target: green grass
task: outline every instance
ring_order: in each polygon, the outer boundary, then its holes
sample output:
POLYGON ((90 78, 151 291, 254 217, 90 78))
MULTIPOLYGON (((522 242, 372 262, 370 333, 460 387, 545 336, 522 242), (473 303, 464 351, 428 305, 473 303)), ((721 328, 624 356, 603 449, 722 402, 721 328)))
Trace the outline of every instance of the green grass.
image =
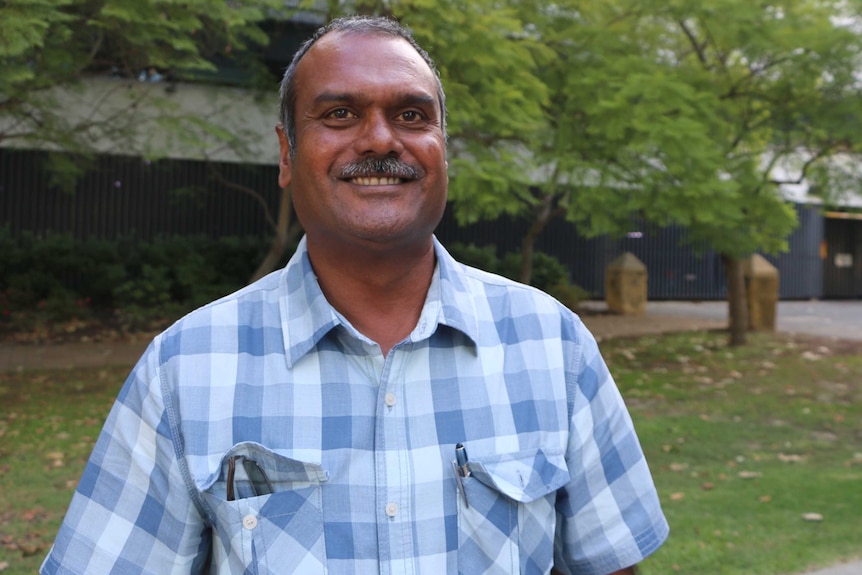
POLYGON ((700 333, 604 342, 602 348, 630 408, 656 482, 672 532, 667 544, 643 564, 643 575, 688 574, 744 575, 796 573, 860 556, 862 549, 862 356, 859 349, 829 349, 830 344, 797 342, 758 334, 748 347, 730 350, 724 344, 726 335, 700 333), (822 521, 804 521, 805 513, 820 513, 822 521))
MULTIPOLYGON (((728 350, 723 333, 695 333, 602 342, 602 349, 630 408, 653 473, 672 532, 667 544, 643 564, 642 575, 771 575, 794 573, 860 556, 862 546, 862 343, 856 349, 793 341, 780 337, 754 336, 746 348, 728 350), (822 521, 804 521, 803 513, 820 513, 822 521)), ((127 372, 127 367, 59 371, 0 372, 0 571, 4 575, 34 574, 51 543, 102 422, 127 372)))
POLYGON ((110 368, 46 371, 0 372, 0 573, 7 575, 31 574, 36 572, 58 529, 75 487, 109 409, 130 368, 110 368))

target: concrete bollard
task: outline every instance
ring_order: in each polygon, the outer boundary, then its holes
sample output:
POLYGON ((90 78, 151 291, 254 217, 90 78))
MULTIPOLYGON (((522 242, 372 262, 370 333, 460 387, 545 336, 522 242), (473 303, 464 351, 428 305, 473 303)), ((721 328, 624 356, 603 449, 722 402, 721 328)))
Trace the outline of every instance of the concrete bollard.
POLYGON ((648 276, 646 267, 633 253, 625 252, 610 263, 606 271, 605 294, 606 303, 610 311, 624 315, 643 315, 646 309, 647 297, 647 282, 648 276))
POLYGON ((776 267, 759 254, 754 254, 745 264, 744 272, 746 285, 747 301, 749 317, 749 329, 756 331, 776 331, 777 305, 779 297, 779 273, 776 267))

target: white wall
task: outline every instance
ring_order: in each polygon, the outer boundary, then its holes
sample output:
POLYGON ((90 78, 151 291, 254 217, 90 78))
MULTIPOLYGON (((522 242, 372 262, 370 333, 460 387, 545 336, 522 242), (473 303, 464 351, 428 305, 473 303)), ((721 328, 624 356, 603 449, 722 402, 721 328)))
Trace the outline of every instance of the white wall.
MULTIPOLYGON (((106 77, 89 78, 74 88, 56 89, 43 96, 53 100, 52 108, 60 112, 67 124, 80 127, 74 132, 97 152, 120 154, 263 164, 277 164, 278 144, 274 128, 278 120, 277 84, 273 86, 270 94, 258 94, 238 88, 198 84, 139 81, 106 77)), ((12 147, 58 149, 49 139, 39 142, 18 138, 3 140, 0 145, 12 147)), ((28 128, 22 124, 13 125, 13 119, 0 117, 0 135, 28 128)))

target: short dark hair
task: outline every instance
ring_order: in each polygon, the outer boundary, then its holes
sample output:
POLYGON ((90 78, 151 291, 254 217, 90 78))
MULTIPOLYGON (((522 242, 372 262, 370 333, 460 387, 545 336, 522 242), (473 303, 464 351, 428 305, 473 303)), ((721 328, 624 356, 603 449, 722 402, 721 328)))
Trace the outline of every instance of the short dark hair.
POLYGON ((317 30, 313 36, 301 45, 284 74, 280 87, 280 118, 290 146, 290 156, 295 156, 296 134, 295 112, 296 96, 295 74, 298 64, 314 44, 322 37, 331 32, 340 32, 370 35, 386 35, 406 40, 419 54, 434 74, 437 82, 437 95, 441 110, 441 126, 445 142, 447 137, 446 126, 446 109, 445 96, 435 63, 429 55, 416 41, 410 31, 399 23, 389 18, 368 16, 352 16, 335 19, 317 30))

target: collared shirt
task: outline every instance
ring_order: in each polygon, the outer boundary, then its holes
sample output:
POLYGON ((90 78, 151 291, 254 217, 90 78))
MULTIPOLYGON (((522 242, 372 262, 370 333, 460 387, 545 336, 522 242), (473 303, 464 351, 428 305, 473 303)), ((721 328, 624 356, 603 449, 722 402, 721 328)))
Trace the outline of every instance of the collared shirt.
POLYGON ((155 338, 123 386, 85 470, 54 545, 41 570, 45 574, 136 573, 162 575, 186 573, 287 574, 479 574, 548 573, 554 562, 564 574, 604 574, 638 562, 664 542, 669 530, 629 416, 594 341, 577 316, 541 291, 456 263, 435 239, 437 265, 419 320, 412 333, 386 355, 328 304, 315 278, 303 240, 286 268, 192 313, 155 338), (466 446, 469 475, 455 476, 455 445, 466 446))

